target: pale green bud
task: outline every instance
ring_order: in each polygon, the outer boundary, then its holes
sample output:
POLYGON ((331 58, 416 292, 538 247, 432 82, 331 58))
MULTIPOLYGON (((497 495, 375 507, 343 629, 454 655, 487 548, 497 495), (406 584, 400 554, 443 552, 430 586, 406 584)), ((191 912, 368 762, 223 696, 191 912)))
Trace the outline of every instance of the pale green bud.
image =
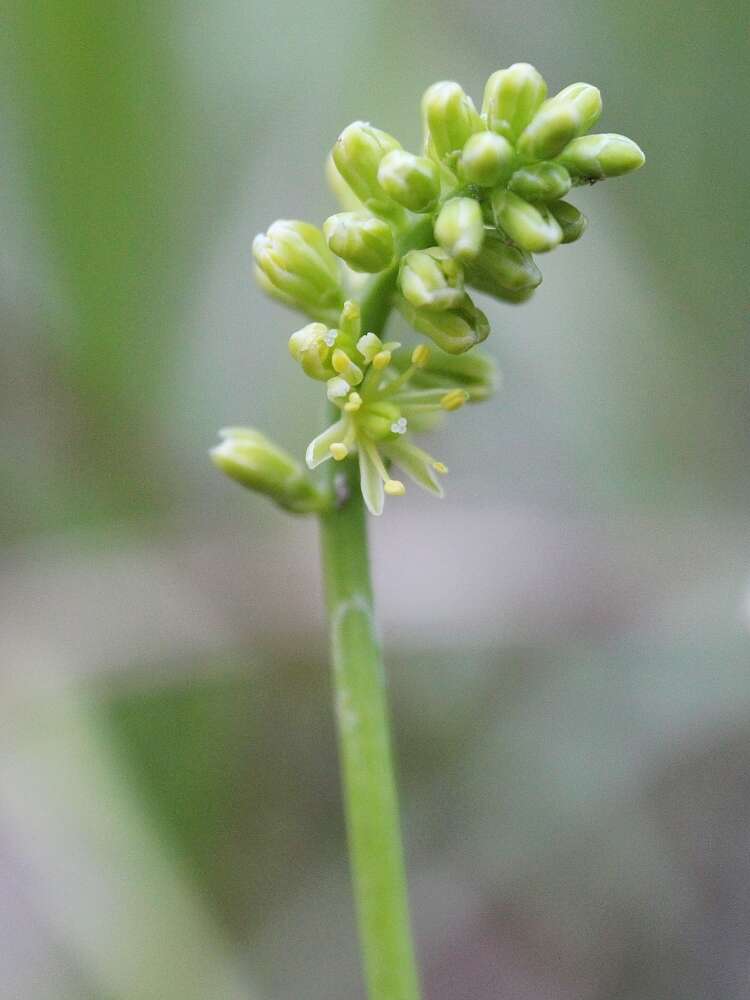
POLYGON ((284 301, 303 311, 314 314, 332 308, 339 308, 342 301, 339 267, 335 258, 328 248, 322 233, 315 226, 297 220, 279 220, 271 225, 266 234, 258 234, 253 241, 253 255, 258 268, 264 276, 263 287, 271 286, 274 293, 284 301))
POLYGON ((513 146, 506 138, 494 132, 485 131, 476 133, 469 138, 463 148, 458 164, 459 175, 467 182, 485 187, 493 187, 510 174, 514 155, 513 146))
POLYGON ((450 354, 461 354, 487 338, 490 329, 487 318, 474 304, 467 294, 458 308, 441 312, 425 309, 417 309, 401 297, 397 303, 403 315, 416 330, 429 338, 442 350, 450 354))
POLYGON ((332 151, 333 160, 340 175, 364 205, 380 214, 387 213, 395 207, 378 183, 378 169, 381 161, 388 152, 401 148, 400 144, 395 138, 365 122, 358 121, 351 124, 341 133, 332 151))
POLYGON ((562 243, 565 244, 574 242, 580 238, 585 230, 587 223, 586 217, 573 205, 564 201, 551 202, 548 207, 560 226, 563 234, 562 243))
POLYGON ((602 106, 601 95, 596 87, 582 82, 571 85, 544 103, 519 138, 516 151, 523 157, 530 160, 548 160, 556 157, 573 138, 580 135, 593 125, 601 113, 602 106))
POLYGON ((325 164, 325 175, 329 186, 342 208, 348 211, 357 211, 363 208, 362 203, 342 177, 337 168, 334 160, 332 152, 329 152, 325 164))
POLYGON ((303 370, 309 377, 320 380, 327 380, 335 374, 331 361, 331 353, 337 338, 337 331, 328 329, 323 323, 315 322, 308 325, 292 334, 289 341, 289 350, 291 355, 301 366, 303 370))
POLYGON ((509 189, 525 199, 531 201, 549 201, 561 199, 570 189, 572 183, 569 173, 561 164, 547 161, 523 167, 514 172, 508 184, 509 189))
POLYGON ((228 476, 246 487, 267 495, 280 506, 293 513, 310 513, 323 511, 327 505, 327 498, 297 461, 259 432, 248 428, 228 428, 220 431, 222 442, 211 450, 210 455, 215 465, 228 476))
POLYGON ((451 81, 441 81, 428 88, 423 97, 422 104, 425 132, 429 134, 430 146, 437 158, 442 159, 460 153, 469 137, 474 133, 483 130, 484 126, 471 99, 463 90, 459 84, 451 81))
POLYGON ((559 160, 575 177, 594 180, 617 176, 636 170, 644 164, 645 157, 641 149, 632 139, 616 134, 596 134, 581 137, 570 142, 562 151, 559 160))
POLYGON ((476 256, 481 248, 485 231, 481 206, 475 199, 464 197, 451 198, 444 204, 437 218, 434 228, 435 238, 447 253, 460 260, 468 260, 476 256))
POLYGON ((392 231, 387 222, 365 212, 346 212, 330 216, 323 225, 323 231, 331 251, 346 262, 353 271, 368 273, 376 273, 382 271, 391 263, 394 253, 394 243, 392 231))
POLYGON ((602 111, 602 100, 600 91, 597 87, 583 82, 579 82, 570 85, 562 90, 551 99, 552 101, 568 103, 575 108, 580 120, 579 134, 586 132, 594 125, 601 115, 602 111))
POLYGON ((551 100, 544 103, 531 122, 522 133, 518 140, 516 147, 519 154, 525 159, 531 161, 548 160, 557 156, 572 139, 579 134, 580 117, 572 103, 559 103, 551 100))
POLYGON ((534 67, 526 63, 516 63, 508 68, 497 71, 489 77, 485 88, 482 111, 491 130, 514 142, 523 130, 530 122, 543 102, 547 94, 547 86, 543 78, 534 67))
POLYGON ((377 176, 379 184, 389 197, 408 210, 417 213, 429 212, 434 206, 440 193, 440 178, 439 171, 435 163, 427 157, 417 156, 404 150, 396 149, 384 156, 380 163, 377 176))
POLYGON ((415 307, 441 311, 459 306, 464 299, 463 274, 461 265, 439 247, 423 250, 414 250, 407 253, 402 260, 398 278, 400 290, 409 303, 415 307))
POLYGON ((562 230, 554 217, 543 204, 533 205, 512 192, 497 188, 492 194, 492 206, 497 226, 515 243, 523 249, 535 253, 550 251, 562 241, 562 230))
POLYGON ((531 292, 542 282, 542 276, 530 254, 516 246, 508 245, 496 231, 488 231, 481 253, 475 260, 466 265, 466 281, 475 288, 486 293, 505 300, 520 293, 531 292))

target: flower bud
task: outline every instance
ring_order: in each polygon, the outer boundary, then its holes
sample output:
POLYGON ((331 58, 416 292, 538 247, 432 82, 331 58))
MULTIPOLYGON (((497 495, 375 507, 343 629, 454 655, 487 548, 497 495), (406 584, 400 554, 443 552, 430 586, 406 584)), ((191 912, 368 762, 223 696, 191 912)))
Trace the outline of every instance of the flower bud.
POLYGON ((551 250, 562 241, 562 231, 556 220, 543 204, 533 205, 512 192, 497 188, 492 194, 492 206, 497 226, 505 232, 510 239, 524 250, 537 253, 551 250))
POLYGON ((513 173, 508 185, 509 189, 525 199, 531 201, 549 201, 561 199, 570 189, 572 181, 568 172, 560 163, 544 161, 539 163, 523 167, 513 173))
POLYGON ((485 87, 482 111, 488 127, 513 143, 530 122, 546 97, 547 89, 545 81, 534 67, 526 63, 516 63, 508 68, 497 71, 490 76, 485 87))
POLYGON ((573 205, 564 201, 557 201, 549 204, 549 210, 560 226, 563 234, 561 243, 565 244, 574 242, 580 238, 585 230, 587 223, 586 217, 573 205))
POLYGON ((336 342, 337 331, 328 329, 324 323, 315 322, 308 325, 292 334, 289 341, 289 350, 291 355, 301 366, 303 370, 309 377, 320 380, 326 380, 332 377, 334 372, 331 362, 331 352, 336 342))
POLYGON ((481 207, 477 201, 471 198, 458 197, 451 199, 444 204, 435 223, 434 232, 438 242, 448 254, 462 261, 475 257, 481 249, 485 231, 481 207))
POLYGON ((459 306, 464 297, 462 266, 438 246, 425 250, 413 250, 407 253, 402 260, 399 273, 399 287, 404 297, 415 307, 441 311, 459 306))
POLYGON ((362 210, 363 206, 361 202, 349 186, 344 180, 338 170, 335 163, 332 152, 329 152, 325 164, 325 177, 330 189, 344 210, 351 211, 357 211, 362 210))
POLYGON ((466 280, 473 288, 507 301, 509 292, 512 296, 532 291, 542 282, 542 276, 530 254, 516 246, 508 245, 496 231, 488 231, 481 253, 475 260, 466 265, 466 280))
POLYGON ((249 428, 228 428, 220 431, 222 442, 211 450, 210 455, 215 465, 228 476, 246 487, 267 495, 280 506, 293 513, 321 512, 327 505, 326 497, 295 459, 260 433, 249 428))
POLYGON ((399 299, 398 305, 405 318, 416 330, 429 338, 442 350, 450 354, 461 354, 487 338, 490 328, 486 317, 474 304, 466 294, 459 308, 439 312, 432 310, 415 308, 403 298, 399 299))
POLYGON ((568 103, 574 107, 579 117, 579 134, 586 132, 596 123, 602 113, 602 101, 601 94, 598 88, 587 83, 579 82, 570 85, 554 96, 551 100, 555 102, 568 103))
POLYGON ((569 86, 544 103, 519 138, 516 151, 523 157, 533 161, 553 159, 573 138, 582 134, 595 123, 601 113, 602 106, 601 95, 597 88, 585 83, 577 83, 569 86))
POLYGON ((566 146, 560 154, 559 160, 574 177, 596 180, 621 175, 640 168, 645 162, 645 157, 641 149, 632 139, 616 134, 594 134, 575 139, 566 146))
POLYGON ((332 151, 333 160, 340 175, 364 205, 379 214, 386 214, 395 207, 380 186, 377 175, 380 163, 384 156, 392 150, 401 148, 399 142, 388 134, 364 122, 359 121, 351 124, 341 133, 332 151))
POLYGON ((509 175, 514 155, 514 149, 510 142, 502 136, 490 131, 477 132, 469 138, 463 148, 458 164, 459 175, 467 182, 485 187, 493 187, 509 175))
POLYGON ((522 133, 516 145, 517 152, 526 160, 535 161, 553 159, 579 132, 580 118, 574 106, 568 103, 558 103, 552 100, 544 103, 531 122, 522 133))
POLYGON ((438 169, 434 162, 427 157, 417 156, 404 150, 395 149, 385 155, 380 162, 377 175, 378 182, 385 193, 401 206, 415 213, 429 212, 434 206, 440 193, 440 178, 438 169))
POLYGON ((425 132, 429 136, 431 149, 439 160, 449 157, 460 152, 470 136, 484 128, 482 121, 471 100, 458 83, 450 81, 443 81, 434 84, 424 93, 422 104, 425 132))
POLYGON ((257 265, 265 280, 261 282, 265 290, 270 290, 284 301, 303 311, 313 314, 333 308, 340 308, 342 297, 339 269, 336 259, 328 248, 322 233, 315 226, 297 220, 279 220, 271 225, 266 234, 258 234, 253 241, 253 255, 257 265))
POLYGON ((355 272, 376 273, 385 269, 392 262, 394 251, 394 243, 392 231, 387 222, 365 212, 346 212, 330 216, 323 225, 323 231, 330 250, 347 263, 355 272))

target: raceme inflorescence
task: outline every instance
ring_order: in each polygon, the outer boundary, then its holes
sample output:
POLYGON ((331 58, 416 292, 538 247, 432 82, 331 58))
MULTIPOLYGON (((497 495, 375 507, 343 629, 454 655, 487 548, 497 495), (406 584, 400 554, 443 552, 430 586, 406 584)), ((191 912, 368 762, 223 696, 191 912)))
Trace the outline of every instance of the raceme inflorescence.
MULTIPOLYGON (((425 489, 440 496, 444 465, 414 443, 412 438, 464 404, 488 398, 497 381, 492 359, 471 350, 489 336, 489 321, 469 296, 470 287, 511 304, 527 301, 543 279, 533 256, 580 239, 587 224, 584 215, 565 198, 573 188, 632 171, 643 165, 644 155, 634 141, 617 134, 588 134, 603 110, 598 88, 577 82, 548 98, 546 81, 531 65, 519 63, 489 76, 480 113, 457 82, 438 82, 422 97, 423 154, 408 153, 394 137, 363 121, 354 122, 341 133, 328 160, 327 174, 343 210, 327 219, 321 229, 302 221, 279 220, 253 241, 255 272, 262 289, 311 320, 289 338, 289 351, 306 376, 324 383, 333 420, 306 450, 307 467, 358 456, 362 494, 371 513, 381 514, 385 495, 402 496, 405 484, 390 474, 394 465, 425 489), (382 338, 383 322, 393 307, 427 340, 410 349, 382 338)), ((296 513, 324 512, 334 501, 329 489, 306 472, 301 464, 256 431, 229 427, 211 457, 224 472, 296 513)))

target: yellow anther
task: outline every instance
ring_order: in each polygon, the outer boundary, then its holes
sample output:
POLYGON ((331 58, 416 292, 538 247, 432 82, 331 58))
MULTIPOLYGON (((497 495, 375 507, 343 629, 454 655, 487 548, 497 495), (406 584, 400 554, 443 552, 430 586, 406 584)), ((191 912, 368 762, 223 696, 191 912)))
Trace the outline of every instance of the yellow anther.
POLYGON ((360 368, 352 362, 348 355, 341 348, 336 348, 333 352, 331 360, 332 365, 335 371, 343 377, 352 385, 359 384, 362 380, 363 374, 360 368))
POLYGON ((401 481, 392 479, 387 479, 384 484, 384 489, 387 494, 391 496, 403 496, 406 492, 404 484, 401 481))
POLYGON ((391 351, 380 351, 373 357, 372 362, 373 367, 378 370, 383 370, 390 364, 391 358, 391 351))
POLYGON ((467 401, 469 397, 468 393, 464 390, 460 389, 453 389, 448 392, 441 398, 440 403, 441 407, 447 411, 455 411, 464 405, 467 401))
POLYGON ((337 461, 341 461, 347 457, 349 453, 346 445, 341 442, 334 442, 329 446, 329 450, 333 458, 337 461))
POLYGON ((420 344, 412 351, 411 360, 412 364, 419 368, 425 367, 429 360, 430 354, 429 348, 425 344, 420 344))
POLYGON ((444 475, 448 473, 448 467, 443 463, 436 460, 433 464, 433 469, 440 474, 444 475))
POLYGON ((347 412, 355 412, 359 410, 362 404, 362 399, 359 393, 352 391, 349 395, 346 403, 343 408, 347 412))

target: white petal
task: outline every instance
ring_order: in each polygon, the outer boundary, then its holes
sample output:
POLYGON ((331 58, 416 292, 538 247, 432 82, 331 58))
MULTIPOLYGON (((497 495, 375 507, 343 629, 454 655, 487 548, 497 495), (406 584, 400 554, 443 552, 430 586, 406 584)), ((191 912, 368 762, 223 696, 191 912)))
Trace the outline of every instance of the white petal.
POLYGON ((306 463, 308 468, 312 469, 332 457, 328 446, 337 441, 341 441, 345 431, 345 423, 343 419, 330 426, 309 443, 306 453, 306 463))
POLYGON ((379 472, 365 448, 359 448, 360 483, 361 491, 366 504, 371 513, 375 515, 381 515, 383 510, 384 496, 383 480, 379 472))
POLYGON ((383 447, 384 452, 418 485, 441 498, 444 492, 434 470, 434 461, 431 456, 408 441, 397 440, 388 443, 383 447))

